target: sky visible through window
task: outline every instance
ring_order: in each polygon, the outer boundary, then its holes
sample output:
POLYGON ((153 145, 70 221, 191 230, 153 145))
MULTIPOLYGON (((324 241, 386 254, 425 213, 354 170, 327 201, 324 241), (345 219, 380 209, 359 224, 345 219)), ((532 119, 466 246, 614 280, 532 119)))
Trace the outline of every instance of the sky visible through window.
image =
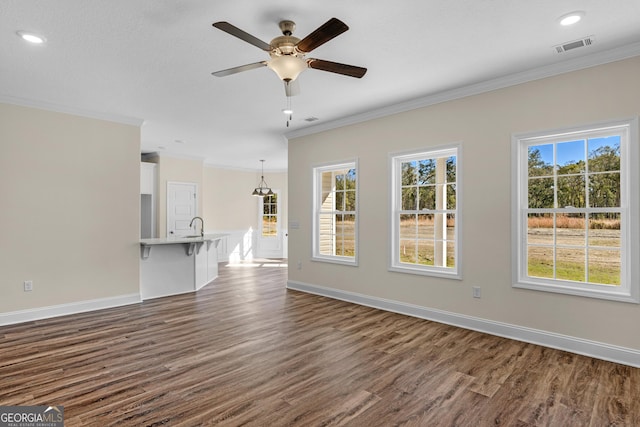
MULTIPOLYGON (((581 160, 585 161, 585 140, 571 140, 564 142, 557 143, 557 166, 564 166, 570 163, 577 162, 581 160)), ((600 147, 608 146, 613 148, 620 146, 620 136, 610 136, 608 137, 592 138, 588 140, 588 152, 592 153, 600 147)), ((546 164, 553 165, 553 144, 544 144, 542 145, 536 145, 535 149, 539 151, 541 156, 541 160, 546 164)))

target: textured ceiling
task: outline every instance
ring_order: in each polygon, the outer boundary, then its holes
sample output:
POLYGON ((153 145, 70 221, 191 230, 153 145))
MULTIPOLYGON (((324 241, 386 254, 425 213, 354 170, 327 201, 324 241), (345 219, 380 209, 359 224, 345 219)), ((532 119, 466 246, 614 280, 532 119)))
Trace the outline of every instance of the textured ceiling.
POLYGON ((393 2, 378 0, 333 0, 317 1, 239 0, 223 2, 199 0, 3 0, 0 4, 0 100, 142 120, 142 150, 203 158, 207 164, 236 168, 260 169, 259 159, 266 159, 265 170, 286 170, 287 141, 285 135, 311 125, 327 124, 353 115, 536 68, 592 56, 640 43, 640 0, 536 0, 412 0, 393 2), (211 76, 211 72, 268 59, 267 53, 211 26, 214 21, 227 21, 266 42, 279 35, 278 21, 286 18, 297 22, 295 35, 302 38, 333 16, 349 24, 350 30, 315 50, 312 57, 366 67, 369 71, 362 80, 310 69, 299 76, 301 95, 292 98, 295 113, 289 129, 281 111, 286 105, 283 84, 271 70, 262 68, 221 78, 211 76), (595 37, 595 44, 559 55, 553 46, 588 36, 595 37), (573 27, 560 27, 558 17, 574 10, 586 11, 584 19, 573 27), (28 45, 15 34, 19 30, 33 31, 46 37, 47 43, 40 46, 28 45), (320 120, 310 123, 304 120, 314 116, 320 120))

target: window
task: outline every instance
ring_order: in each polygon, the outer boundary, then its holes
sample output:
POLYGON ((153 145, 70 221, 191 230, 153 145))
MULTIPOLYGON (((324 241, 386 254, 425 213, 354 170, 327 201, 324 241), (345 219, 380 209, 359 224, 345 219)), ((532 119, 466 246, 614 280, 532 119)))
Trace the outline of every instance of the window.
POLYGON ((525 288, 627 301, 638 301, 638 284, 631 284, 631 277, 639 277, 631 271, 637 269, 638 251, 638 163, 636 131, 636 120, 562 131, 514 136, 514 180, 516 184, 514 202, 514 254, 517 258, 514 270, 514 286, 525 288))
POLYGON ((391 261, 390 270, 403 272, 459 278, 459 205, 458 200, 460 193, 459 158, 458 145, 399 155, 392 155, 391 160, 392 188, 391 216, 392 220, 391 241, 391 261))
POLYGON ((275 194, 265 196, 261 198, 262 210, 261 233, 262 237, 273 237, 277 236, 279 219, 278 202, 278 193, 273 193, 275 194))
POLYGON ((327 165, 314 168, 314 211, 313 226, 314 230, 313 249, 313 259, 315 260, 357 265, 357 163, 353 162, 327 165))

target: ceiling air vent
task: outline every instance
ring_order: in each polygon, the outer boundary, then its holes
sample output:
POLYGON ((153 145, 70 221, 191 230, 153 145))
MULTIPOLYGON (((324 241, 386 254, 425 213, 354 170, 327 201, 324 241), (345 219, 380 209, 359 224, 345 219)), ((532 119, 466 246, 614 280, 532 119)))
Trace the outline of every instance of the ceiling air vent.
POLYGON ((595 39, 594 36, 589 36, 582 39, 577 40, 565 43, 560 45, 554 46, 557 53, 561 53, 578 48, 586 46, 589 46, 594 43, 595 39))

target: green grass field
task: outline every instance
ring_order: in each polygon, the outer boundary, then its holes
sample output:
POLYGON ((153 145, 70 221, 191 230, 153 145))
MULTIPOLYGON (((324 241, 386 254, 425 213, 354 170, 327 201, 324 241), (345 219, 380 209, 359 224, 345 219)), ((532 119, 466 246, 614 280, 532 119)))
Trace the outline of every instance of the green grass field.
POLYGON ((575 227, 569 227, 557 228, 554 236, 553 228, 547 227, 535 221, 530 221, 528 236, 528 275, 532 277, 549 278, 554 278, 554 269, 553 244, 558 245, 555 264, 555 279, 611 285, 620 285, 621 262, 619 249, 621 239, 619 225, 613 224, 607 227, 598 226, 589 230, 584 230, 584 222, 575 222, 575 227))
MULTIPOLYGON (((587 270, 589 283, 616 285, 620 285, 620 258, 619 251, 606 249, 615 249, 620 247, 620 230, 617 226, 601 227, 586 231, 582 229, 584 223, 576 222, 577 226, 573 228, 569 226, 559 229, 556 236, 556 244, 567 245, 572 247, 559 249, 555 269, 555 278, 562 280, 585 282, 587 270), (588 266, 585 266, 585 247, 588 236, 589 245, 598 246, 599 250, 590 248, 588 266)), ((435 245, 441 243, 434 238, 434 225, 432 220, 424 219, 418 221, 411 219, 401 222, 400 233, 400 261, 404 263, 433 266, 435 257, 435 245)), ((528 276, 554 279, 554 268, 551 248, 545 247, 530 246, 528 257, 528 276)), ((335 256, 355 256, 355 223, 351 221, 343 221, 337 228, 340 232, 335 237, 335 256)), ((531 227, 528 238, 530 243, 546 245, 553 243, 553 229, 544 227, 547 223, 537 222, 531 227)), ((455 267, 454 248, 454 221, 449 221, 447 228, 447 267, 455 267)))
MULTIPOLYGON (((589 270, 589 283, 616 285, 620 285, 620 269, 618 265, 600 265, 590 265, 589 270)), ((584 263, 580 263, 560 260, 556 264, 556 279, 573 281, 584 282, 586 278, 585 272, 586 272, 584 263)), ((553 278, 553 265, 547 261, 530 257, 528 264, 528 275, 533 277, 548 278, 553 278)))

